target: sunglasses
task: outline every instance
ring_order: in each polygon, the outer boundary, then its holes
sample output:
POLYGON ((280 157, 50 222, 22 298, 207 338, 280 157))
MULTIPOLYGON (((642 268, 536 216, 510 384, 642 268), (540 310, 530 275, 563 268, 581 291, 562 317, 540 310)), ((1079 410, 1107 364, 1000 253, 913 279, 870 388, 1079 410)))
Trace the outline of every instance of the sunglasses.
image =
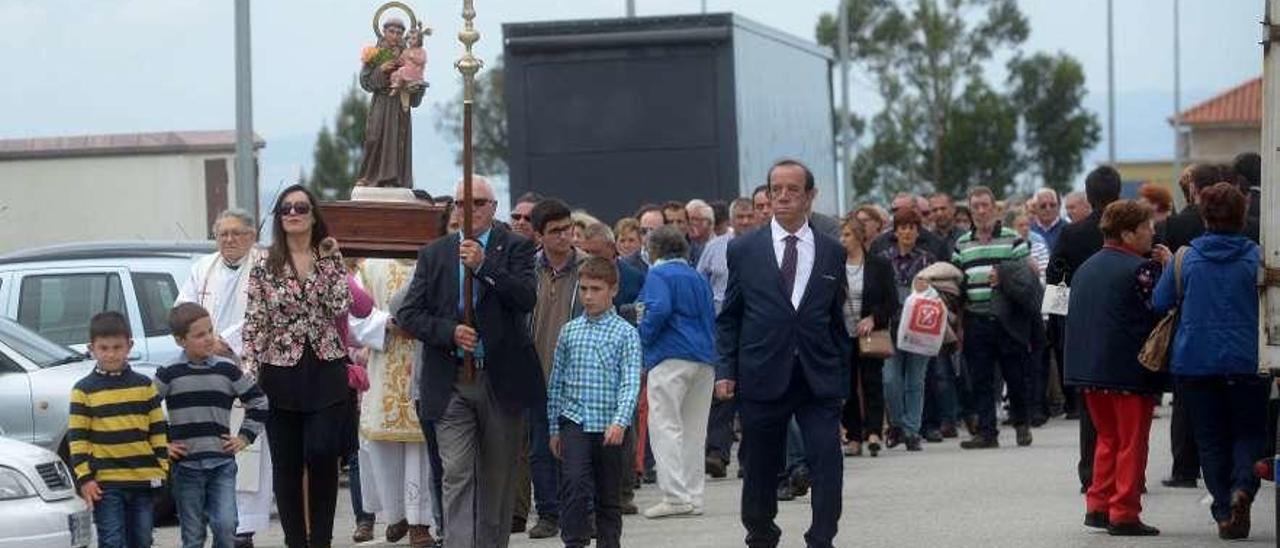
POLYGON ((276 214, 284 216, 291 215, 306 215, 311 213, 311 207, 309 203, 303 202, 299 202, 297 203, 285 203, 276 209, 276 214))
POLYGON ((511 218, 513 222, 527 221, 531 222, 532 220, 531 215, 522 214, 518 213, 512 213, 511 218))

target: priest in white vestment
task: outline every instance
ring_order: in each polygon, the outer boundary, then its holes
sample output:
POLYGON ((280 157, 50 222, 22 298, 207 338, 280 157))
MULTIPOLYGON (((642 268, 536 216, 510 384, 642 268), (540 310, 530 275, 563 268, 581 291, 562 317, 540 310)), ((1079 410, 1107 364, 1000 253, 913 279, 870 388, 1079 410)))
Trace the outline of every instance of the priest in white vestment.
POLYGON ((375 312, 365 320, 352 322, 353 332, 359 341, 371 350, 367 369, 371 389, 362 396, 360 415, 360 477, 364 510, 373 513, 388 524, 387 536, 392 539, 408 531, 411 547, 429 546, 432 541, 431 531, 440 532, 435 517, 429 453, 415 407, 414 364, 418 349, 416 340, 396 328, 388 311, 396 310, 414 275, 415 262, 410 260, 368 259, 363 262, 357 277, 374 301, 375 312))
MULTIPOLYGON (((203 306, 210 314, 215 332, 219 335, 218 353, 238 360, 243 345, 241 333, 246 311, 248 278, 254 261, 264 251, 257 248, 257 230, 252 216, 242 211, 233 209, 221 213, 213 225, 218 251, 195 261, 175 303, 191 302, 203 306)), ((254 533, 269 529, 272 503, 272 477, 270 456, 264 431, 251 446, 237 455, 238 469, 236 491, 238 518, 236 548, 252 548, 254 533)), ((243 410, 238 408, 233 411, 233 423, 243 419, 243 410)))

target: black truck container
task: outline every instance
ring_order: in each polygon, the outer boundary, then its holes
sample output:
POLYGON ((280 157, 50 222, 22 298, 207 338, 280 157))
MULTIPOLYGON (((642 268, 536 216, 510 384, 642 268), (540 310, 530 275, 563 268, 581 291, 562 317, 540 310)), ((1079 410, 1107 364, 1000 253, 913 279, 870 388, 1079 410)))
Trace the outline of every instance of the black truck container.
POLYGON ((503 31, 511 200, 530 190, 566 199, 575 207, 584 207, 607 222, 632 214, 641 203, 670 200, 729 199, 747 194, 764 181, 768 167, 779 158, 792 158, 804 162, 814 171, 819 192, 814 210, 836 213, 835 149, 830 56, 825 48, 732 14, 701 15, 504 24, 503 31))

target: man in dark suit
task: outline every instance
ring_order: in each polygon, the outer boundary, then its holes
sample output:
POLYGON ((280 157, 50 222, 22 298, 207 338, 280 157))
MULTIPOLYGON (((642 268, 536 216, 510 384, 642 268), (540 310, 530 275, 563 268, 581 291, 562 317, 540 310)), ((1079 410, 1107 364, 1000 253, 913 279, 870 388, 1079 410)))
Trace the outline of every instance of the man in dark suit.
MULTIPOLYGON (((419 416, 426 429, 433 424, 443 464, 443 492, 444 526, 450 545, 498 547, 508 546, 516 456, 524 430, 523 409, 545 407, 545 383, 526 323, 536 301, 533 243, 493 223, 496 204, 491 186, 479 177, 473 179, 474 212, 469 239, 454 234, 439 239, 420 250, 416 270, 405 300, 396 317, 396 325, 424 342, 419 416), (462 276, 473 276, 475 327, 462 323, 462 276), (469 381, 461 373, 467 352, 474 358, 475 374, 469 381)), ((461 184, 455 195, 462 197, 461 184)))
POLYGON ((837 241, 813 230, 806 217, 816 193, 812 172, 798 162, 784 159, 771 167, 768 177, 773 218, 769 224, 735 239, 728 248, 729 281, 722 310, 717 320, 719 363, 716 390, 721 400, 739 396, 743 436, 744 479, 741 518, 747 531, 746 544, 752 547, 775 547, 782 533, 775 523, 777 478, 783 465, 788 423, 794 415, 800 426, 813 487, 811 527, 805 535, 806 545, 817 548, 831 548, 841 512, 842 460, 838 437, 842 399, 847 397, 850 342, 843 329, 842 305, 846 297, 844 250, 837 241))
MULTIPOLYGON (((1066 283, 1069 287, 1073 273, 1087 260, 1103 246, 1103 238, 1099 223, 1106 207, 1120 198, 1122 184, 1119 173, 1113 167, 1104 165, 1093 170, 1086 178, 1086 195, 1093 212, 1081 222, 1073 222, 1062 230, 1051 258, 1046 277, 1049 284, 1066 283)), ((1093 459, 1096 442, 1096 432, 1081 394, 1076 394, 1069 388, 1066 396, 1074 400, 1080 423, 1080 454, 1077 470, 1082 492, 1091 484, 1093 473, 1093 459)), ((1058 342, 1062 340, 1063 320, 1056 318, 1053 324, 1058 342)), ((1058 363, 1064 363, 1060 354, 1058 363)))

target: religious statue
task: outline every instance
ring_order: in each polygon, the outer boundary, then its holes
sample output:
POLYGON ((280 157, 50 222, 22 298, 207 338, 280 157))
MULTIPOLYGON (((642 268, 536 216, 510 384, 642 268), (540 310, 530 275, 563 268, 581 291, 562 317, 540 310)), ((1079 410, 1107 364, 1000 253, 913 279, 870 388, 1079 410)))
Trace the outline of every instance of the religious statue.
POLYGON ((431 33, 419 23, 411 10, 402 2, 389 2, 377 10, 372 21, 377 42, 375 46, 365 47, 361 54, 362 66, 359 80, 362 88, 371 94, 360 173, 355 184, 360 186, 413 188, 411 108, 421 104, 427 85, 423 77, 426 61, 426 53, 422 46, 424 36, 431 33), (382 18, 383 13, 392 8, 403 10, 410 20, 408 25, 399 17, 382 18))

